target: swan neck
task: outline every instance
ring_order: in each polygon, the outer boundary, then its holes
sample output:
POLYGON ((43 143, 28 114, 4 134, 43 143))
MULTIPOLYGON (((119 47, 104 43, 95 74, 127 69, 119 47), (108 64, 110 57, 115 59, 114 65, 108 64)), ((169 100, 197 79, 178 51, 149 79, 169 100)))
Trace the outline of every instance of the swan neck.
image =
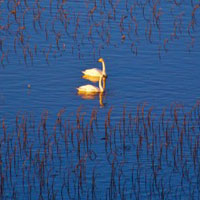
POLYGON ((106 74, 105 67, 105 63, 106 62, 102 61, 103 74, 104 76, 106 74))
POLYGON ((102 75, 99 80, 99 84, 100 92, 103 92, 104 90, 102 86, 102 75))

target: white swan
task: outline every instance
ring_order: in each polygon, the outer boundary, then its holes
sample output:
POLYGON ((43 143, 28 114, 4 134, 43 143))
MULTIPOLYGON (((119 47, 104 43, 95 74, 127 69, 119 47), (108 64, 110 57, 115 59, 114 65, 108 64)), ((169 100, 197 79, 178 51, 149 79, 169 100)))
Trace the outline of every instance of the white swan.
POLYGON ((105 67, 105 63, 103 59, 104 58, 99 58, 98 61, 99 62, 103 63, 102 64, 102 68, 104 69, 101 70, 96 68, 88 69, 84 71, 82 71, 83 74, 87 76, 98 77, 102 76, 102 75, 106 77, 107 77, 105 67))
POLYGON ((90 93, 94 93, 92 94, 100 93, 104 92, 104 88, 102 86, 102 81, 103 75, 102 75, 99 80, 99 88, 95 86, 91 85, 87 84, 89 85, 84 85, 77 88, 79 94, 80 93, 84 94, 87 93, 85 94, 90 93))

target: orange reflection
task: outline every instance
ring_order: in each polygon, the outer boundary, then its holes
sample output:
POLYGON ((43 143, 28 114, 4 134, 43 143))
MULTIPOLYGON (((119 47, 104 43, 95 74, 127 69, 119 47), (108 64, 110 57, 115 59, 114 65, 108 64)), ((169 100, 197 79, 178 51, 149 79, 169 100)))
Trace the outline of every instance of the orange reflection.
MULTIPOLYGON (((97 97, 98 93, 84 93, 78 92, 78 94, 82 99, 89 100, 93 100, 97 97)), ((104 107, 103 98, 104 94, 105 93, 101 92, 99 94, 99 101, 100 107, 104 107)))
POLYGON ((89 75, 83 75, 82 78, 85 79, 89 80, 90 81, 95 83, 99 81, 99 77, 87 76, 89 75))
POLYGON ((78 92, 78 95, 81 96, 82 99, 95 99, 95 95, 96 97, 98 93, 88 93, 78 92))
POLYGON ((106 77, 103 77, 103 88, 105 91, 106 83, 106 77))
POLYGON ((100 107, 104 107, 103 98, 103 93, 99 93, 99 101, 100 107))
MULTIPOLYGON (((95 83, 98 82, 100 77, 96 77, 85 75, 83 75, 82 78, 90 81, 95 83)), ((103 79, 103 87, 105 90, 105 87, 106 77, 103 77, 102 81, 103 79)))

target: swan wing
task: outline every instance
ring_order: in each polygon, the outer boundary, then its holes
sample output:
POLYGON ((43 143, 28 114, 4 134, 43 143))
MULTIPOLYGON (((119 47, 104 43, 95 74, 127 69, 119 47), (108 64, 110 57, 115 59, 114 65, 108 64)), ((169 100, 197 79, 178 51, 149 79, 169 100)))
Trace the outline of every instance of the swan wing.
POLYGON ((103 72, 99 69, 95 68, 91 68, 93 69, 88 69, 84 71, 81 72, 84 74, 90 76, 97 76, 97 77, 101 76, 103 72))

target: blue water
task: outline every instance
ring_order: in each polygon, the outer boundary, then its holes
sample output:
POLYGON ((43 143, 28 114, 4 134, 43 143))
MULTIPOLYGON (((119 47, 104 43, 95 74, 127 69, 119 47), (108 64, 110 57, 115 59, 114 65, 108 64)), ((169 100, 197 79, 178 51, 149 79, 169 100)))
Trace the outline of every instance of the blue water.
MULTIPOLYGON (((41 118, 41 113, 47 110, 49 114, 49 127, 53 127, 59 109, 66 109, 67 114, 75 113, 80 106, 87 116, 90 116, 92 109, 96 107, 99 111, 99 120, 102 128, 108 109, 113 108, 112 116, 114 120, 120 120, 123 106, 135 113, 138 105, 146 103, 150 107, 154 107, 155 112, 158 116, 164 108, 169 107, 174 102, 182 104, 188 111, 200 98, 199 76, 200 56, 200 9, 196 8, 194 28, 191 23, 194 6, 200 3, 196 1, 181 1, 181 5, 177 5, 172 1, 112 1, 99 1, 93 15, 89 15, 94 6, 94 2, 86 1, 63 1, 63 6, 60 1, 53 2, 50 9, 50 1, 38 2, 27 2, 30 10, 26 9, 24 2, 20 2, 16 10, 17 21, 11 12, 14 7, 14 2, 10 1, 1 3, 0 25, 6 28, 0 30, 2 45, 0 52, 0 58, 4 54, 0 69, 0 119, 6 119, 8 127, 12 130, 17 113, 32 113, 37 123, 41 118), (94 99, 84 99, 76 93, 76 87, 90 83, 89 81, 82 79, 82 70, 95 67, 101 68, 101 64, 97 62, 99 57, 104 57, 108 77, 106 81, 106 91, 102 98, 103 106, 100 102, 98 94, 94 99), (34 29, 34 18, 33 13, 40 13, 40 20, 36 20, 34 29), (62 8, 66 16, 66 29, 63 21, 62 8), (154 8, 157 16, 161 13, 157 22, 153 12, 154 8), (20 33, 23 34, 24 42, 20 42, 20 33), (27 13, 23 20, 23 12, 27 13), (6 29, 7 23, 11 26, 6 29), (23 51, 27 52, 24 58, 23 51), (126 36, 124 41, 122 35, 126 36), (16 44, 16 52, 14 47, 16 44)), ((102 145, 96 148, 97 153, 102 145)))

